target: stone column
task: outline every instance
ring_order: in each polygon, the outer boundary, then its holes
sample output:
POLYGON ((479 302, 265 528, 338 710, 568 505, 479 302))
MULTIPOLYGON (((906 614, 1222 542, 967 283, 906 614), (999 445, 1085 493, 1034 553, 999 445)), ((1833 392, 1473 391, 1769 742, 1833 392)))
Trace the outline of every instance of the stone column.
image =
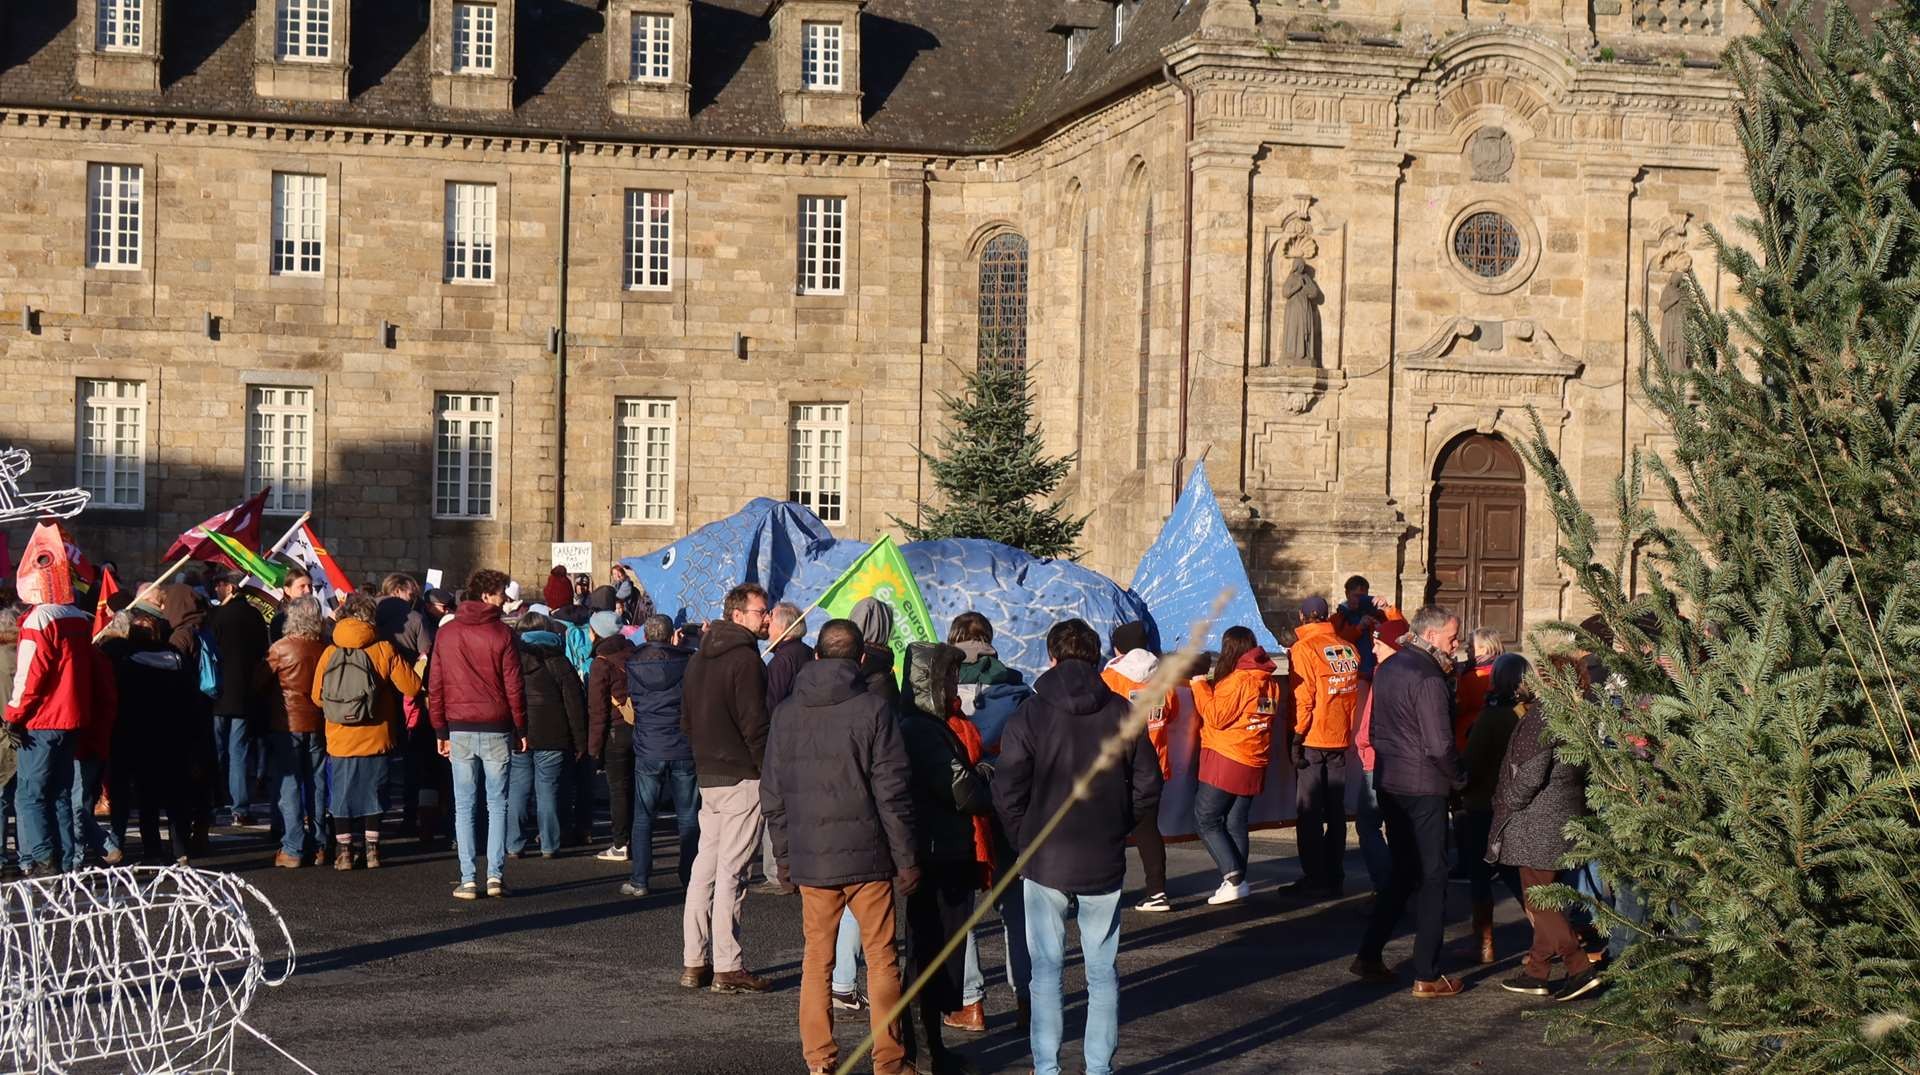
POLYGON ((1245 406, 1251 227, 1251 187, 1256 145, 1224 140, 1198 140, 1189 147, 1194 189, 1189 381, 1187 465, 1211 444, 1212 483, 1223 494, 1238 494, 1245 487, 1245 406))
MULTIPOLYGON (((1584 217, 1581 257, 1589 271, 1584 283, 1580 355, 1585 367, 1579 379, 1569 384, 1567 406, 1573 413, 1569 435, 1558 447, 1569 474, 1599 526, 1602 547, 1595 550, 1608 563, 1619 538, 1610 495, 1614 480, 1623 474, 1634 445, 1627 443, 1627 416, 1638 382, 1637 333, 1630 306, 1633 284, 1645 267, 1634 263, 1632 202, 1640 167, 1632 163, 1586 163, 1581 170, 1584 217)), ((1526 579, 1530 593, 1544 586, 1560 586, 1557 565, 1550 576, 1526 579)), ((1529 510, 1546 510, 1546 506, 1529 504, 1529 510)))

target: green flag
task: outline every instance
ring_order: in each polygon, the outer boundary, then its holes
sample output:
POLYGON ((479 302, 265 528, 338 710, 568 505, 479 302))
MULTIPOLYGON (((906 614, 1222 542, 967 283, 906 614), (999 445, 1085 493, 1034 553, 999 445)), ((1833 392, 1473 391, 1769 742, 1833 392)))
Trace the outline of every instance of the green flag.
POLYGON ((286 567, 265 559, 245 546, 235 536, 215 531, 206 536, 222 552, 227 560, 240 570, 276 589, 284 585, 286 577, 286 567))
POLYGON ((906 649, 910 642, 937 642, 931 616, 915 579, 903 555, 890 536, 881 537, 828 588, 816 604, 820 609, 835 618, 847 618, 855 604, 863 598, 872 597, 889 606, 893 613, 893 629, 889 647, 894 651, 896 677, 904 674, 906 649))

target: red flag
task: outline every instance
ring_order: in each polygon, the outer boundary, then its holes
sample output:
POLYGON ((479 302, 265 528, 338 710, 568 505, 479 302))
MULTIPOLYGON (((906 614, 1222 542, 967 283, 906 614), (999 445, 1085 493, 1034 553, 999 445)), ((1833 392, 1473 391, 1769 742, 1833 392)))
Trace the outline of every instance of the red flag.
POLYGON ((120 588, 111 568, 102 566, 98 598, 94 614, 94 635, 97 636, 106 629, 114 614, 108 603, 110 598, 119 592, 120 588))
POLYGON ((263 506, 271 487, 265 487, 241 504, 206 520, 182 534, 162 558, 166 561, 173 561, 185 556, 204 561, 229 565, 235 569, 265 580, 271 585, 278 585, 279 572, 262 560, 254 550, 259 548, 263 506))

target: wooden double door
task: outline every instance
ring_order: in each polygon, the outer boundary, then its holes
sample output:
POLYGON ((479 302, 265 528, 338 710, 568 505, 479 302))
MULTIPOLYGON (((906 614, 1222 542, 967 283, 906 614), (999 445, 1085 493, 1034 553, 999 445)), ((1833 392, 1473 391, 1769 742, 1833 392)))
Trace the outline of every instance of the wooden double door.
POLYGON ((1429 573, 1437 585, 1435 602, 1459 612, 1463 634, 1481 625, 1497 629, 1510 648, 1522 641, 1524 544, 1526 499, 1524 464, 1513 448, 1497 435, 1469 433, 1456 438, 1442 452, 1436 467, 1429 540, 1429 573))

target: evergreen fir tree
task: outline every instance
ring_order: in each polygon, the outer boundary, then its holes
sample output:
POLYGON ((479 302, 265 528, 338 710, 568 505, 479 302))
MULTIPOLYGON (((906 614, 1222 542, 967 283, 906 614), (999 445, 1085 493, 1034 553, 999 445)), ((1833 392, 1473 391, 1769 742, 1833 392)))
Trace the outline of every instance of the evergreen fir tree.
MULTIPOLYGON (((1559 1024, 1595 1034, 1607 1053, 1672 1072, 1916 1071, 1920 1058, 1920 874, 1920 764, 1914 732, 1920 658, 1920 215, 1913 200, 1920 155, 1920 16, 1898 4, 1864 27, 1837 1, 1820 13, 1797 1, 1750 5, 1764 26, 1725 57, 1741 91, 1737 125, 1758 214, 1742 222, 1751 250, 1715 232, 1719 261, 1740 283, 1735 313, 1715 314, 1694 282, 1687 321, 1692 368, 1675 374, 1655 360, 1640 375, 1646 396, 1674 437, 1669 459, 1636 460, 1617 490, 1618 550, 1603 553, 1597 529, 1537 426, 1528 457, 1547 484, 1567 568, 1616 638, 1568 629, 1599 660, 1606 683, 1584 694, 1567 669, 1550 670, 1540 688, 1563 757, 1587 767, 1591 816, 1572 825, 1574 856, 1637 894, 1645 923, 1599 908, 1600 925, 1627 929, 1632 946, 1606 973, 1610 989, 1559 1024), (1627 558, 1638 549, 1644 592, 1626 592, 1627 558), (1641 478, 1648 475, 1672 504, 1657 511, 1641 478)), ((1643 320, 1643 352, 1656 353, 1643 320)))
POLYGON ((895 517, 894 522, 914 541, 947 538, 982 538, 1019 548, 1041 557, 1078 557, 1077 543, 1087 518, 1072 516, 1060 500, 1047 501, 1075 463, 1075 455, 1051 457, 1042 453, 1042 433, 1032 417, 1032 385, 1025 370, 998 363, 985 363, 969 376, 961 396, 941 395, 952 421, 939 443, 939 456, 922 453, 942 500, 939 506, 922 503, 923 524, 913 525, 895 517))

